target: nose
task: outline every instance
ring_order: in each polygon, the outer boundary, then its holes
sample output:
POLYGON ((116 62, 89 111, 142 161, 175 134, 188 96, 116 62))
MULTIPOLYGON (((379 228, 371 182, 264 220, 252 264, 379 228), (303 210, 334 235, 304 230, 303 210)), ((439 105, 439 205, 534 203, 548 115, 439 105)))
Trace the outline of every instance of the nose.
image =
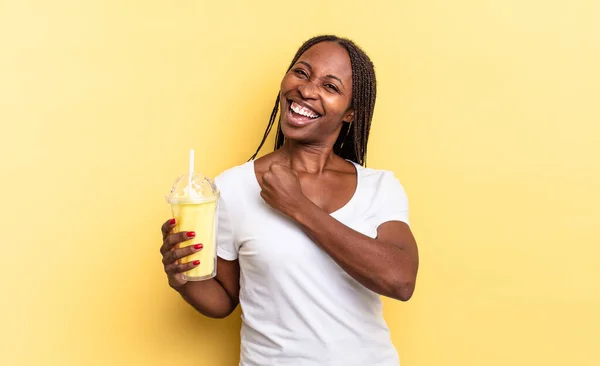
POLYGON ((316 99, 317 97, 317 92, 316 87, 313 82, 308 81, 308 82, 302 84, 298 86, 298 90, 300 94, 303 99, 316 99))

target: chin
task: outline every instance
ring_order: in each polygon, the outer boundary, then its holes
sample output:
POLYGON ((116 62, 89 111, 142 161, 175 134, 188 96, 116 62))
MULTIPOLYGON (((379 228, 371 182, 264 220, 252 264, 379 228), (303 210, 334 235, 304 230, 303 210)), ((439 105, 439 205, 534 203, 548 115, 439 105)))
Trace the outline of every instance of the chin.
POLYGON ((300 142, 307 141, 311 140, 311 135, 313 135, 309 129, 305 127, 299 127, 291 126, 282 119, 280 126, 281 126, 281 130, 286 139, 290 139, 291 140, 300 142))

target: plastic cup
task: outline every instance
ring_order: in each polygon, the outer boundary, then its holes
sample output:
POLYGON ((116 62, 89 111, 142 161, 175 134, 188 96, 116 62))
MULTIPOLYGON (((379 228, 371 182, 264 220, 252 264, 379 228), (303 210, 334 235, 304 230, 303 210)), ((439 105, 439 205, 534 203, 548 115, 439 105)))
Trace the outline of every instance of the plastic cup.
POLYGON ((199 265, 183 274, 184 279, 191 281, 200 281, 212 278, 216 275, 216 264, 217 260, 216 245, 217 211, 219 192, 213 180, 201 174, 193 173, 191 177, 187 174, 180 176, 174 183, 170 193, 166 198, 167 202, 171 204, 172 215, 177 221, 173 232, 192 231, 196 234, 193 239, 179 244, 180 248, 202 243, 203 249, 179 260, 181 264, 200 260, 199 265))

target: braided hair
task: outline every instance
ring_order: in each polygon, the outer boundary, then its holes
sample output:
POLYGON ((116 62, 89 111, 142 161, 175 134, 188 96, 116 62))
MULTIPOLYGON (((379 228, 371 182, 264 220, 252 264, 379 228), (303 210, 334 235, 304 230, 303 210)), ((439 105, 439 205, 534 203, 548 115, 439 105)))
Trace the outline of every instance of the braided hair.
MULTIPOLYGON (((345 159, 351 160, 361 165, 365 165, 368 139, 376 98, 376 79, 373 64, 365 52, 350 40, 332 35, 324 35, 310 38, 299 48, 287 71, 291 69, 305 51, 317 43, 328 41, 337 43, 346 49, 350 58, 352 70, 352 90, 351 107, 354 111, 354 120, 350 123, 344 123, 333 148, 334 153, 345 159)), ((279 110, 280 95, 278 93, 270 119, 259 147, 250 160, 254 160, 264 144, 273 126, 279 110)), ((284 143, 284 136, 279 124, 275 141, 275 150, 279 149, 284 143)))

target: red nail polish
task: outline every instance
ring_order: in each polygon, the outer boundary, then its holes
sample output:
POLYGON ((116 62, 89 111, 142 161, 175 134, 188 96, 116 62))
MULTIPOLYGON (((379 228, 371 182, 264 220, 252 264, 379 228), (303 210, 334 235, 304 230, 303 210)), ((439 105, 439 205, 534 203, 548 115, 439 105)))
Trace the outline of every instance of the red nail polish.
POLYGON ((174 218, 170 220, 169 223, 171 225, 175 225, 176 223, 176 218, 175 220, 174 218))
POLYGON ((200 264, 200 262, 201 261, 197 260, 193 262, 193 266, 194 264, 196 266, 200 264))
POLYGON ((191 231, 193 232, 186 232, 186 236, 190 238, 195 237, 196 233, 195 235, 195 232, 191 231))
POLYGON ((194 249, 198 250, 199 249, 203 248, 203 244, 196 244, 195 246, 194 244, 194 249))

